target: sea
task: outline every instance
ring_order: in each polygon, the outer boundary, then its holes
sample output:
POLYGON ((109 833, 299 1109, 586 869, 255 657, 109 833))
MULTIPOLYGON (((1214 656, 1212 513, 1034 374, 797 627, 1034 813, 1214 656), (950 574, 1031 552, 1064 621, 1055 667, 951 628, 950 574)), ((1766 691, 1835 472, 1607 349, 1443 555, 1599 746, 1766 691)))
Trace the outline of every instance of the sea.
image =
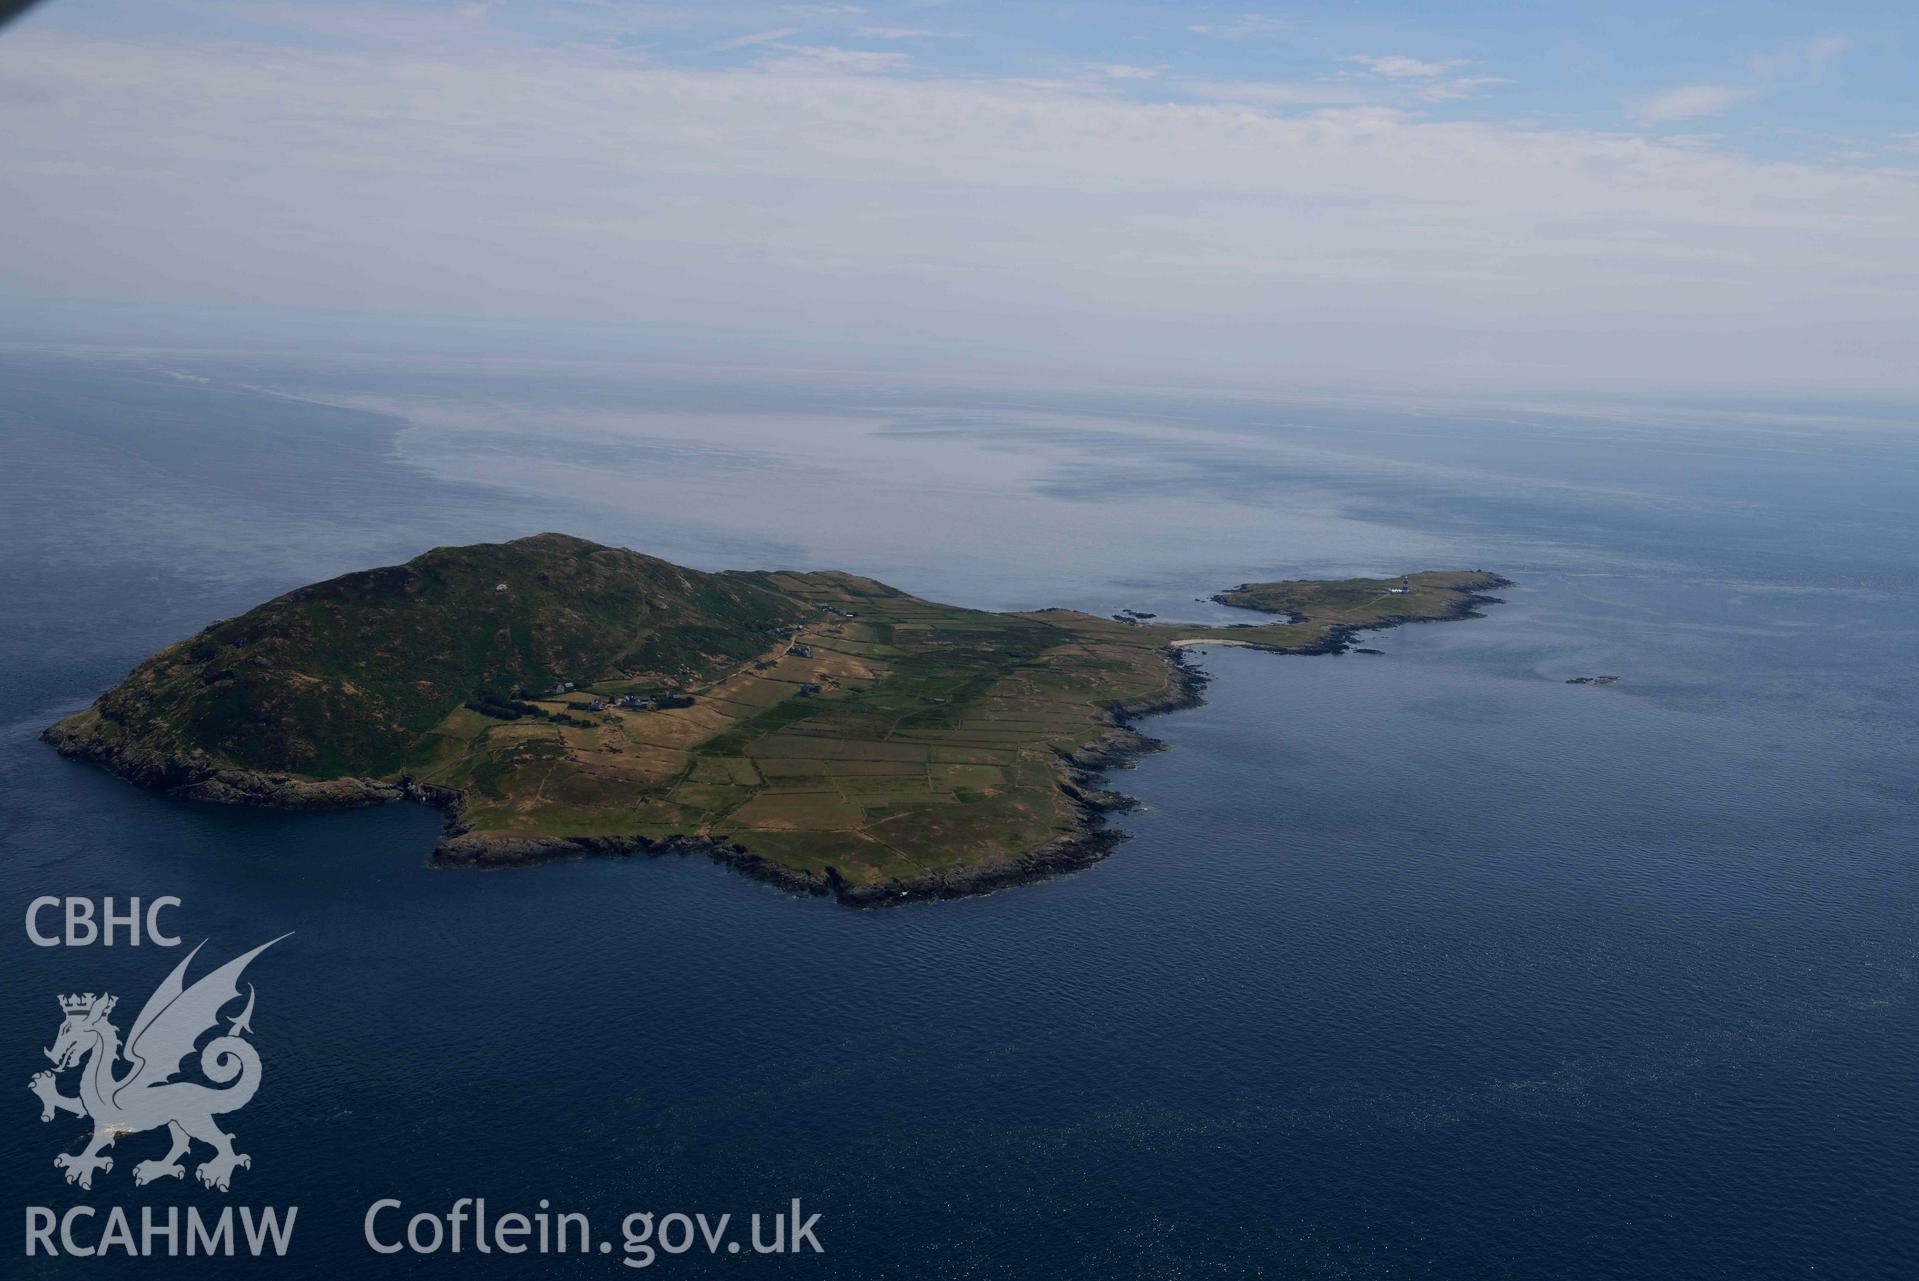
POLYGON ((990 385, 916 374, 375 355, 12 348, 0 353, 0 1054, 15 1082, 0 1115, 0 1253, 7 1276, 1077 1278, 1907 1278, 1919 1275, 1919 426, 1912 405, 1788 400, 990 385), (57 756, 36 737, 161 646, 299 584, 453 545, 547 530, 621 544, 700 568, 848 568, 936 599, 996 610, 1062 606, 1221 622, 1210 594, 1246 580, 1484 567, 1514 580, 1485 618, 1369 634, 1376 655, 1304 657, 1203 649, 1207 704, 1141 723, 1167 746, 1113 780, 1142 801, 1114 855, 1087 871, 985 897, 864 912, 786 895, 695 857, 583 861, 496 872, 430 868, 440 816, 415 806, 302 816, 167 800, 57 756), (260 1092, 222 1122, 251 1161, 222 1193, 187 1177, 134 1187, 134 1164, 163 1154, 164 1134, 123 1134, 90 1191, 67 1185, 53 1159, 87 1139, 78 1117, 43 1122, 27 1084, 59 1030, 61 993, 114 992, 121 1028, 194 944, 193 976, 283 934, 248 970, 260 1092), (298 1207, 283 1258, 75 1257, 58 1232, 30 1252, 36 1208, 98 1247, 108 1215, 298 1207), (500 1215, 582 1213, 593 1229, 585 1252, 380 1249, 432 1232, 465 1197, 500 1215), (23 927, 39 898, 169 904, 157 922, 185 945, 38 946, 23 927), (754 1215, 787 1221, 788 1253, 733 1252, 754 1215), (675 1251, 691 1215, 729 1234, 675 1251))

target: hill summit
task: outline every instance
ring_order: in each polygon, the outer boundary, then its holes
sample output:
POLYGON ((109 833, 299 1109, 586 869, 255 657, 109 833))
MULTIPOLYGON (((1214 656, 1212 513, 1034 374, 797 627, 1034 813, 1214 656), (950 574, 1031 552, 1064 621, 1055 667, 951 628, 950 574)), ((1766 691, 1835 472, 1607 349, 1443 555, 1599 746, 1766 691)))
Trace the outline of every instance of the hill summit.
POLYGON ((401 565, 360 571, 297 589, 152 655, 96 704, 101 720, 146 747, 196 751, 239 767, 325 777, 348 773, 380 775, 399 769, 422 735, 467 701, 505 704, 558 683, 614 676, 672 684, 695 682, 766 649, 768 628, 799 622, 801 606, 738 575, 703 573, 638 553, 554 532, 501 543, 433 549, 401 565))

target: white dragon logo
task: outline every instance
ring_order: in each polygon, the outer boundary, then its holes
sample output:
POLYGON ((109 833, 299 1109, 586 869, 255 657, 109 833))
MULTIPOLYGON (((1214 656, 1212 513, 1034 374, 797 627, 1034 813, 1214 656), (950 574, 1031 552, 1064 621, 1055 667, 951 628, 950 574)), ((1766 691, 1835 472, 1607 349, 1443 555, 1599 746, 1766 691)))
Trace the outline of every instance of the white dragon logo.
POLYGON ((246 1006, 225 1035, 215 1036, 200 1052, 201 1073, 221 1088, 174 1079, 202 1035, 218 1025, 221 1009, 239 996, 238 979, 245 967, 281 936, 236 958, 186 987, 184 973, 204 942, 183 959, 145 1003, 122 1049, 117 1028, 107 1018, 117 1003, 115 996, 86 994, 59 998, 64 1019, 53 1047, 44 1051, 56 1069, 35 1074, 29 1088, 41 1099, 43 1123, 62 1111, 91 1118, 95 1132, 82 1152, 55 1157, 68 1182, 90 1190, 95 1171, 111 1171, 112 1159, 101 1154, 121 1136, 166 1126, 173 1146, 162 1159, 142 1161, 133 1168, 136 1186, 186 1173, 179 1161, 196 1139, 214 1148, 214 1155, 196 1168, 201 1183, 226 1192, 236 1167, 250 1167, 250 1156, 233 1151, 232 1135, 223 1132, 213 1118, 242 1108, 254 1096, 261 1078, 260 1056, 243 1037, 250 1029, 255 997, 249 984, 246 1006), (59 1094, 56 1074, 83 1064, 78 1098, 59 1094), (115 1065, 122 1056, 131 1065, 124 1075, 115 1076, 115 1065))

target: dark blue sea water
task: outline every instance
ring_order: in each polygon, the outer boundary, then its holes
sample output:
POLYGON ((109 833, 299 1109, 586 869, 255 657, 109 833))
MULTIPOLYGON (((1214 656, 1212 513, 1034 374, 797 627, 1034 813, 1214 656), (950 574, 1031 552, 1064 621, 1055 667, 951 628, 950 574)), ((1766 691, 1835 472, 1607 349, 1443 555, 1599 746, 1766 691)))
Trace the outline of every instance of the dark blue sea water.
POLYGON ((821 1257, 661 1256, 657 1275, 871 1278, 1902 1278, 1919 1274, 1918 798, 1919 434, 1885 407, 1573 405, 994 390, 800 376, 187 356, 0 356, 0 755, 1 1051, 19 1085, 0 1117, 0 1204, 300 1206, 288 1259, 224 1264, 24 1259, 21 1235, 0 1243, 9 1275, 627 1275, 619 1256, 384 1258, 363 1245, 361 1215, 383 1196, 420 1212, 483 1195, 494 1211, 583 1210, 614 1241, 624 1213, 818 1211, 821 1257), (1148 723, 1171 747, 1117 780, 1147 803, 1115 857, 1086 873, 982 899, 867 913, 787 898, 701 861, 579 862, 493 874, 428 870, 437 816, 412 807, 308 817, 169 802, 52 755, 34 736, 161 644, 303 581, 456 543, 549 529, 621 542, 703 567, 844 566, 960 603, 1210 613, 1193 599, 1246 578, 1468 564, 1518 581, 1486 620, 1381 633, 1382 657, 1285 658, 1213 649, 1209 705, 1148 723), (25 1085, 58 1027, 57 992, 114 990, 130 1015, 179 955, 154 948, 35 949, 17 923, 37 894, 180 896, 173 922, 218 960, 291 929, 252 969, 265 1085, 228 1123, 254 1161, 224 1197, 190 1182, 133 1189, 129 1169, 161 1142, 130 1135, 90 1195, 65 1185, 51 1159, 85 1137, 72 1117, 43 1125, 25 1085))

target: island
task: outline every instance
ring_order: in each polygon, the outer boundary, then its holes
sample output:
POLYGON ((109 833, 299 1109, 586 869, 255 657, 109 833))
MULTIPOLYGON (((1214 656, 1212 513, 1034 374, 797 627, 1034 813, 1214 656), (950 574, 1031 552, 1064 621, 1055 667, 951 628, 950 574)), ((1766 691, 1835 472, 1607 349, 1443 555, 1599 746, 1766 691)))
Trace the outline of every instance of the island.
POLYGON ((151 655, 117 686, 42 735, 60 752, 164 793, 200 801, 300 809, 340 808, 412 800, 442 808, 448 821, 432 859, 444 865, 504 866, 586 854, 701 853, 780 886, 861 906, 974 894, 1087 866, 1118 841, 1105 816, 1131 802, 1107 789, 1104 773, 1160 746, 1131 727, 1138 717, 1197 704, 1205 678, 1184 654, 1193 645, 1235 645, 1288 654, 1341 654, 1360 630, 1476 616, 1506 579, 1483 571, 1431 571, 1394 578, 1244 584, 1215 599, 1283 619, 1214 629, 1053 609, 999 614, 931 602, 848 572, 701 572, 628 550, 550 532, 503 543, 433 549, 402 565, 360 571, 295 590, 151 655))

